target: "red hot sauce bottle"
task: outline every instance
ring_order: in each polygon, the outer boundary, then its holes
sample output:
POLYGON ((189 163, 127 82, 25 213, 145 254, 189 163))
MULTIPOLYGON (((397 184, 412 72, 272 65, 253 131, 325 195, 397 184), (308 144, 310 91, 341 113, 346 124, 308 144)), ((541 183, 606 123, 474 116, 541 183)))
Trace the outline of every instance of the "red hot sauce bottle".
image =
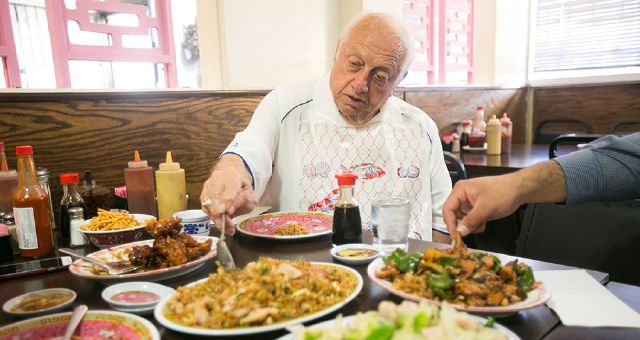
POLYGON ((39 257, 52 252, 54 248, 51 214, 48 195, 40 186, 36 173, 36 169, 33 158, 33 151, 31 146, 16 146, 18 178, 18 186, 12 197, 14 215, 18 237, 18 241, 21 257, 39 257))
POLYGON ((358 176, 352 173, 344 173, 336 175, 339 187, 339 195, 334 213, 333 221, 332 244, 339 245, 350 243, 362 243, 362 226, 359 206, 354 196, 354 186, 358 176))

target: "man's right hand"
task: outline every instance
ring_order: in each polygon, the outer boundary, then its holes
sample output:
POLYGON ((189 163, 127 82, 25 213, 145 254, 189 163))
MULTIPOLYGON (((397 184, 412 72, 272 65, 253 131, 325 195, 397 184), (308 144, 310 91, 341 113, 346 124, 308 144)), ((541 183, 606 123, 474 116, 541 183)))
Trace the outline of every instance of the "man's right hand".
POLYGON ((200 197, 202 203, 208 198, 211 202, 208 213, 217 228, 221 225, 221 218, 222 214, 226 214, 225 229, 226 233, 232 235, 235 231, 235 227, 231 221, 232 217, 250 212, 257 206, 258 200, 252 188, 251 179, 251 175, 246 171, 242 159, 236 155, 226 154, 221 157, 211 173, 210 177, 205 182, 200 197))

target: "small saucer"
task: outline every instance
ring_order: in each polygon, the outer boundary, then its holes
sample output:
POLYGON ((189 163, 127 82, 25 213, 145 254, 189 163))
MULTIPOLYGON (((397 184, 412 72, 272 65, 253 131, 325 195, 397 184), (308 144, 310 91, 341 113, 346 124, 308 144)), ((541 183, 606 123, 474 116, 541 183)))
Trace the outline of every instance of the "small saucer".
POLYGON ((78 295, 72 290, 64 288, 51 288, 36 291, 20 295, 7 301, 3 304, 2 309, 5 313, 15 316, 21 317, 41 315, 50 313, 61 310, 71 305, 78 295), (35 294, 43 296, 57 294, 70 294, 71 297, 55 305, 45 308, 32 311, 20 312, 12 311, 11 309, 22 302, 26 298, 35 294))
POLYGON ((334 247, 330 251, 333 258, 341 262, 348 264, 357 265, 366 264, 372 261, 380 255, 380 252, 375 246, 367 244, 353 243, 355 244, 346 244, 334 247), (361 252, 369 252, 369 254, 362 255, 361 252))
POLYGON ((112 308, 126 312, 135 312, 132 310, 145 310, 149 308, 153 309, 157 303, 165 297, 175 292, 174 289, 160 284, 149 282, 124 282, 126 283, 115 284, 104 289, 102 293, 102 297, 112 308))
POLYGON ((471 152, 486 152, 487 148, 487 144, 485 143, 483 147, 472 147, 468 145, 463 146, 462 148, 464 151, 471 152))

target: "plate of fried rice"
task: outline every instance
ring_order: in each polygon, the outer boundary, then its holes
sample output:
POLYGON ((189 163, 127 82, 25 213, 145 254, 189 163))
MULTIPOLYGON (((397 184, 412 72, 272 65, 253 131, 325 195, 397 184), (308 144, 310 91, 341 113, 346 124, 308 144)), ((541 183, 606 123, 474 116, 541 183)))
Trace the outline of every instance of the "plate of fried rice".
POLYGON ((355 298, 362 288, 363 280, 359 273, 352 269, 338 264, 297 260, 293 261, 268 258, 261 258, 246 265, 243 269, 227 272, 222 268, 208 277, 177 289, 175 293, 163 299, 155 308, 154 315, 157 321, 164 326, 175 331, 189 334, 211 336, 226 336, 254 334, 276 330, 324 316, 341 308, 355 298))
POLYGON ((297 212, 278 212, 265 214, 250 218, 242 222, 237 225, 237 230, 244 234, 256 237, 272 239, 287 240, 292 240, 315 237, 331 234, 333 226, 333 216, 322 212, 310 212, 301 211, 297 212))

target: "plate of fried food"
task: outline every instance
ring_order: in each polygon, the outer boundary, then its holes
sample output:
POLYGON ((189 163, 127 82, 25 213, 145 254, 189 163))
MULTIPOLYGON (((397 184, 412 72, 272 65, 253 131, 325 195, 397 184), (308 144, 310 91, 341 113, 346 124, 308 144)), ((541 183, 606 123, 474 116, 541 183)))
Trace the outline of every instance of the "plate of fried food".
POLYGON ((491 318, 483 318, 458 311, 446 302, 439 306, 422 301, 418 303, 412 301, 404 300, 398 305, 389 301, 381 301, 376 311, 369 311, 346 317, 339 315, 334 319, 326 321, 306 327, 302 325, 297 325, 287 328, 291 333, 278 339, 281 340, 304 340, 309 339, 320 340, 353 339, 436 339, 444 340, 453 339, 515 340, 520 339, 517 335, 491 318))
POLYGON ((107 264, 116 263, 121 264, 125 263, 138 269, 129 273, 114 275, 97 266, 82 260, 77 260, 69 267, 69 271, 76 276, 88 279, 96 279, 109 284, 117 282, 136 280, 159 281, 185 274, 197 269, 216 255, 216 244, 219 238, 207 236, 192 236, 182 231, 182 226, 179 219, 149 220, 145 226, 145 231, 151 235, 153 239, 129 243, 108 248, 86 255, 89 257, 107 264))
POLYGON ((309 262, 301 260, 292 261, 269 258, 261 258, 240 269, 228 272, 221 268, 209 277, 178 288, 174 294, 161 300, 154 311, 154 317, 161 324, 169 329, 188 334, 207 336, 228 336, 254 334, 276 330, 321 317, 339 309, 354 299, 363 287, 363 279, 356 271, 345 266, 331 263, 309 262))
POLYGON ((457 309, 477 313, 483 313, 496 316, 504 316, 544 304, 551 297, 543 283, 536 281, 531 267, 517 259, 503 264, 499 257, 489 253, 469 251, 462 242, 458 233, 456 244, 453 248, 444 249, 426 248, 423 253, 406 253, 401 248, 384 258, 378 258, 368 266, 367 272, 372 281, 388 291, 403 298, 416 301, 423 300, 438 304, 445 300, 457 309))
POLYGON ((315 237, 332 234, 333 216, 329 214, 318 212, 278 212, 265 214, 250 218, 242 222, 237 225, 237 230, 244 234, 262 238, 286 240, 291 240, 315 237))

